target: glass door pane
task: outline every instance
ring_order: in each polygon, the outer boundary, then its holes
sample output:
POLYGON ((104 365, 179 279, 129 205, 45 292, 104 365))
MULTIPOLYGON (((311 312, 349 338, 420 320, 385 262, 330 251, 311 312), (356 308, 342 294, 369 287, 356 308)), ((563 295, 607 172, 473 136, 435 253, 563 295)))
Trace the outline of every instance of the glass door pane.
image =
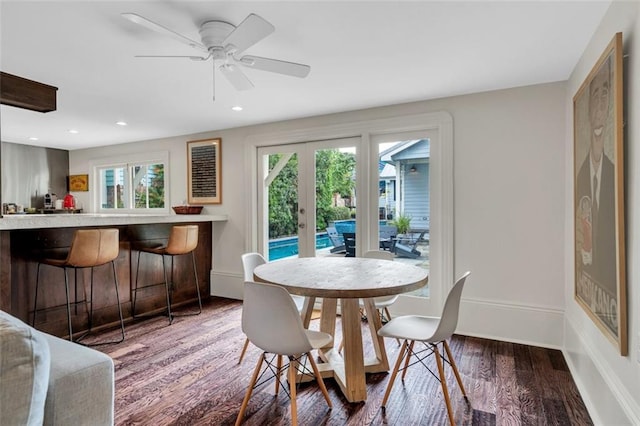
POLYGON ((345 251, 339 247, 343 232, 350 231, 355 233, 355 181, 356 147, 359 139, 340 139, 258 148, 258 172, 262 182, 258 196, 259 211, 259 238, 258 245, 263 253, 271 261, 293 256, 305 257, 334 255, 344 257, 345 251), (338 229, 336 238, 330 238, 328 228, 338 229))
POLYGON ((263 168, 264 200, 263 204, 266 211, 266 220, 265 256, 270 261, 298 255, 299 251, 298 218, 299 195, 298 190, 298 162, 299 154, 295 152, 283 152, 265 153, 262 158, 263 168))
POLYGON ((327 147, 315 149, 315 186, 313 190, 315 197, 315 244, 313 248, 316 256, 355 256, 356 208, 356 148, 352 140, 332 148, 327 147), (345 239, 345 232, 348 238, 345 239))
MULTIPOLYGON (((394 261, 412 264, 429 270, 430 193, 429 189, 430 159, 430 139, 426 137, 419 139, 401 140, 379 143, 378 148, 378 215, 380 219, 380 249, 392 251, 395 255, 394 261)), ((425 297, 429 297, 429 285, 408 294, 425 297)))

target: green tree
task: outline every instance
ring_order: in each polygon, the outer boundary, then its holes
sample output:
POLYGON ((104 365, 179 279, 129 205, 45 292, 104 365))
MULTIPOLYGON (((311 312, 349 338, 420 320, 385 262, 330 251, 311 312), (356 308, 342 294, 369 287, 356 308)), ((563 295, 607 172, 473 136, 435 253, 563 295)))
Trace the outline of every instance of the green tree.
POLYGON ((316 152, 316 226, 317 230, 322 230, 326 228, 329 222, 338 219, 336 210, 334 204, 334 195, 338 194, 342 197, 352 197, 355 186, 354 172, 355 168, 355 155, 350 153, 341 152, 335 149, 329 150, 321 150, 316 152))
MULTIPOLYGON (((334 195, 338 194, 343 197, 352 197, 355 186, 354 176, 355 166, 355 154, 341 152, 335 149, 317 151, 316 156, 316 218, 317 230, 324 230, 330 221, 340 219, 345 216, 345 208, 337 208, 334 204, 334 195)), ((298 208, 297 196, 298 192, 298 159, 295 154, 289 160, 286 165, 272 182, 269 188, 269 238, 275 238, 297 234, 298 208)), ((272 170, 283 156, 279 154, 269 156, 269 170, 272 170)))
MULTIPOLYGON (((297 195, 298 181, 297 176, 298 162, 297 155, 293 155, 289 160, 286 165, 274 179, 269 187, 269 238, 276 238, 296 234, 298 215, 298 206, 297 195)), ((282 157, 281 154, 269 155, 269 170, 272 170, 282 157)))
POLYGON ((144 175, 141 179, 139 184, 136 186, 135 193, 134 208, 147 208, 147 187, 148 185, 149 203, 149 208, 164 208, 164 164, 154 164, 149 166, 137 166, 133 169, 135 174, 144 173, 144 175))

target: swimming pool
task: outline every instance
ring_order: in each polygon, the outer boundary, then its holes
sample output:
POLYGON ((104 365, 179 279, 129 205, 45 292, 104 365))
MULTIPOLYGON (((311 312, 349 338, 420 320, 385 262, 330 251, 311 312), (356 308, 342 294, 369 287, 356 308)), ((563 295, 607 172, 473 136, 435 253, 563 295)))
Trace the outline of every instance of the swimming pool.
MULTIPOLYGON (((287 257, 293 256, 298 254, 298 236, 294 237, 290 237, 277 239, 269 241, 269 261, 281 259, 287 257)), ((331 241, 326 233, 316 234, 316 249, 332 247, 331 241)))

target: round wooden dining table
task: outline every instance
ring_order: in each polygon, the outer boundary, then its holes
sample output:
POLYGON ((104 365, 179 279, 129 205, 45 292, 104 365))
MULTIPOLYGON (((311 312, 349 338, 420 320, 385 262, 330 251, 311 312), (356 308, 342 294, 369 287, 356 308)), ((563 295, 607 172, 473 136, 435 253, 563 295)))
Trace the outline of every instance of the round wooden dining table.
POLYGON ((259 282, 275 284, 286 288, 290 293, 307 297, 302 315, 304 325, 308 328, 316 298, 323 298, 320 326, 321 331, 335 335, 337 303, 340 299, 342 331, 344 345, 343 356, 339 353, 332 342, 318 351, 323 362, 317 365, 323 377, 333 377, 339 385, 347 400, 351 402, 366 401, 366 373, 376 373, 390 370, 383 339, 377 333, 382 324, 373 302, 373 297, 398 294, 418 289, 428 283, 428 271, 416 266, 385 260, 351 257, 310 257, 308 258, 294 258, 271 262, 258 266, 254 271, 254 279, 259 282), (363 298, 374 349, 376 356, 364 358, 359 300, 363 298))

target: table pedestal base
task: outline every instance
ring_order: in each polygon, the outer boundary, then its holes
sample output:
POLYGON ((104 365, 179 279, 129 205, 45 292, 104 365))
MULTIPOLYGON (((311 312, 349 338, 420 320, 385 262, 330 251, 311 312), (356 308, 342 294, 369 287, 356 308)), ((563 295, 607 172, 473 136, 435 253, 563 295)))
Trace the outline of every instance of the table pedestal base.
MULTIPOLYGON (((342 336, 344 344, 343 356, 334 347, 334 342, 318 350, 322 362, 318 364, 318 368, 323 378, 334 378, 349 402, 356 402, 365 401, 367 395, 366 388, 365 373, 374 373, 385 372, 390 370, 383 339, 377 333, 382 325, 372 299, 365 299, 365 309, 374 348, 375 357, 364 359, 361 325, 361 318, 359 306, 359 299, 355 298, 340 299, 342 322, 342 336)), ((320 322, 320 330, 335 336, 337 305, 337 299, 324 298, 322 305, 322 312, 320 322)), ((303 313, 303 324, 308 328, 315 299, 308 296, 303 313)), ((302 378, 303 381, 314 380, 311 376, 302 378)))

